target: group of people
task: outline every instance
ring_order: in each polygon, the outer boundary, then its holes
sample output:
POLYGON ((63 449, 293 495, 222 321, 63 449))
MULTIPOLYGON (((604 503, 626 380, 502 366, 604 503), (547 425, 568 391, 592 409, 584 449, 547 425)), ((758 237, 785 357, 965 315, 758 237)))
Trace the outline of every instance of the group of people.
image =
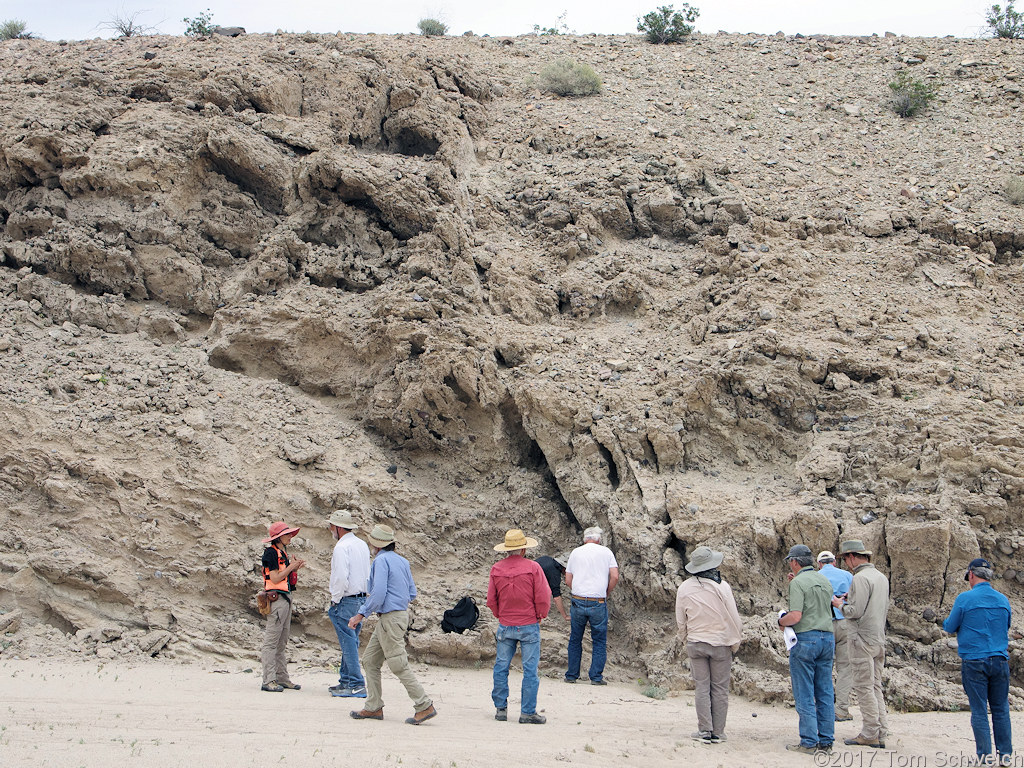
MULTIPOLYGON (((890 587, 888 579, 871 563, 872 553, 860 540, 841 541, 838 558, 829 550, 814 556, 806 544, 793 545, 785 557, 789 578, 787 608, 779 613, 778 624, 784 634, 800 739, 786 748, 813 755, 832 750, 836 722, 850 721, 850 694, 857 697, 862 721, 859 733, 843 740, 849 746, 884 748, 889 729, 882 684, 890 587)), ((498 621, 492 693, 496 721, 508 720, 509 668, 518 647, 523 669, 519 723, 544 724, 547 718, 535 710, 539 685, 540 625, 554 606, 570 627, 565 683, 576 683, 581 673, 583 638, 589 624, 592 648, 588 677, 591 685, 604 685, 610 596, 620 578, 613 551, 601 544, 603 530, 594 526, 584 530, 583 544, 567 555, 525 557, 539 542, 514 528, 493 549, 506 555, 491 567, 486 604, 498 621), (563 581, 571 596, 568 615, 560 593, 563 581)), ((417 595, 408 560, 395 553, 395 532, 390 526, 377 523, 363 541, 354 534, 359 527, 350 510, 336 510, 327 521, 335 543, 331 564, 329 613, 342 651, 338 683, 330 687, 331 696, 367 699, 362 709, 350 712, 354 719, 384 719, 380 672, 385 662, 403 684, 415 707, 407 722, 418 726, 438 713, 410 668, 404 642, 409 623, 408 605, 417 595), (358 652, 362 620, 375 613, 380 617, 362 655, 362 673, 358 652)), ((1009 714, 1008 636, 1011 614, 1009 600, 992 587, 993 566, 979 557, 969 563, 964 577, 971 588, 958 596, 942 628, 957 636, 963 686, 971 706, 971 722, 979 761, 1004 765, 1012 759, 1012 741, 1009 714)), ((720 574, 724 554, 700 545, 684 565, 689 577, 678 587, 675 608, 679 638, 685 647, 695 685, 696 739, 709 744, 724 742, 732 661, 742 642, 743 628, 731 588, 720 574)), ((262 563, 266 591, 271 600, 262 650, 264 691, 299 690, 287 673, 285 651, 291 619, 291 595, 304 560, 289 557, 286 546, 300 529, 278 522, 271 524, 262 563)))
MULTIPOLYGON (((856 695, 863 721, 859 733, 843 740, 849 746, 884 749, 889 727, 882 685, 885 656, 885 630, 889 601, 890 581, 871 563, 872 553, 861 540, 846 540, 840 544, 839 559, 846 570, 838 568, 832 551, 821 551, 815 559, 806 544, 793 545, 785 558, 789 573, 788 607, 779 614, 778 625, 784 631, 800 739, 786 749, 812 755, 832 750, 836 722, 852 721, 849 709, 851 693, 856 695)), ((971 589, 958 595, 942 628, 957 637, 962 683, 969 700, 978 763, 1010 766, 1013 752, 1008 700, 1009 686, 1008 644, 1011 610, 1008 599, 992 587, 993 569, 991 562, 979 557, 968 564, 964 577, 971 589)), ((691 575, 677 590, 676 614, 680 640, 685 643, 695 687, 695 705, 699 727, 693 738, 712 744, 724 741, 732 660, 742 641, 742 626, 731 589, 719 572, 724 555, 704 546, 696 548, 685 568, 691 575)))

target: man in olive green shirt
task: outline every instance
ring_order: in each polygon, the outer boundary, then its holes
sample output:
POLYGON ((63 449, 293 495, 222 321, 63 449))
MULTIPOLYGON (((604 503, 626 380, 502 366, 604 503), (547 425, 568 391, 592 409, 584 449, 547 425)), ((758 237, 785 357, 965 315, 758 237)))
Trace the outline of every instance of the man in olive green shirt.
POLYGON ((832 628, 832 606, 833 588, 827 578, 813 568, 813 554, 806 545, 794 545, 785 558, 790 570, 789 610, 779 618, 779 627, 792 627, 798 640, 790 651, 789 659, 792 689, 799 720, 800 743, 787 745, 788 750, 812 754, 820 750, 830 750, 834 739, 834 693, 832 675, 834 652, 834 638, 832 628))

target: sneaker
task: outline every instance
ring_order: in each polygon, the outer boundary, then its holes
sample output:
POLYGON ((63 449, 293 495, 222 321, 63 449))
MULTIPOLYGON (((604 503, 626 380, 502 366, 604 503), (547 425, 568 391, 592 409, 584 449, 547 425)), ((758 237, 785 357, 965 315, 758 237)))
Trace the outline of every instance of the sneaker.
POLYGON ((814 755, 818 751, 817 746, 811 747, 798 743, 796 744, 785 745, 787 750, 806 754, 814 755))
POLYGON ((546 717, 536 713, 531 713, 529 714, 521 714, 519 718, 519 724, 542 724, 546 723, 546 717))
POLYGON ((707 738, 703 739, 704 743, 711 744, 717 744, 721 743, 724 739, 720 736, 713 733, 707 738))
POLYGON ((833 742, 819 742, 816 749, 820 752, 831 753, 833 748, 833 742))
POLYGON ((280 682, 278 683, 283 689, 296 690, 301 690, 301 685, 288 681, 286 682, 280 682))
POLYGON ((578 681, 574 678, 570 678, 566 677, 568 678, 564 678, 564 682, 568 684, 574 684, 578 681))
POLYGON ((348 697, 352 695, 351 690, 353 689, 344 687, 340 686, 334 686, 329 689, 331 697, 348 697))
POLYGON ((275 682, 270 682, 272 683, 263 684, 261 688, 262 691, 273 692, 281 692, 285 689, 283 686, 275 682))
POLYGON ((495 720, 503 722, 507 721, 507 708, 503 707, 501 708, 497 708, 495 714, 495 720))
POLYGON ((605 686, 608 684, 606 680, 601 679, 599 680, 592 680, 590 681, 591 685, 601 686, 605 686))
POLYGON ((349 696, 359 698, 367 698, 367 691, 364 685, 358 687, 354 687, 350 689, 349 696))
POLYGON ((331 692, 343 690, 347 687, 340 683, 332 686, 329 686, 328 690, 331 692))
POLYGON ((699 731, 691 733, 691 739, 698 741, 707 741, 711 739, 714 735, 711 731, 699 731))

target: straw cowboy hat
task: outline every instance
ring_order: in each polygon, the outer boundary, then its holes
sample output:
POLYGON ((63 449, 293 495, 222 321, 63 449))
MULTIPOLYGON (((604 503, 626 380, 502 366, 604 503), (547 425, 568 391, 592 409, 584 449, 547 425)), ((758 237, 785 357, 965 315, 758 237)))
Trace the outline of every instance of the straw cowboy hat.
POLYGON ((372 546, 381 549, 395 542, 395 531, 389 526, 377 523, 367 536, 367 540, 372 546))
POLYGON ((700 546, 693 552, 689 562, 685 566, 686 571, 692 574, 700 573, 718 567, 722 562, 724 558, 723 553, 714 550, 706 546, 700 546))
POLYGON ((328 523, 337 527, 352 531, 357 530, 358 526, 353 517, 351 510, 345 509, 340 509, 334 511, 327 521, 328 523))
POLYGON ((848 554, 852 554, 869 556, 873 553, 866 548, 862 540, 848 540, 841 543, 839 555, 842 556, 848 554))
POLYGON ((285 535, 293 535, 299 531, 300 527, 289 527, 286 523, 278 521, 271 524, 268 529, 268 537, 262 540, 262 543, 269 543, 278 538, 285 535))
POLYGON ((511 529, 506 532, 503 543, 494 546, 495 551, 503 552, 514 551, 538 546, 538 540, 525 536, 522 530, 516 529, 511 529))

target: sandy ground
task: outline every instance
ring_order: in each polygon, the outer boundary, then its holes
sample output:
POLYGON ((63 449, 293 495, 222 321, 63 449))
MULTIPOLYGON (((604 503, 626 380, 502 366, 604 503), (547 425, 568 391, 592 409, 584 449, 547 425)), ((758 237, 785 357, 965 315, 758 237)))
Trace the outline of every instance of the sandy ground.
MULTIPOLYGON (((641 695, 635 682, 614 682, 602 688, 542 678, 538 708, 549 717, 546 726, 518 725, 518 697, 511 699, 509 723, 493 721, 489 671, 419 666, 414 667, 439 710, 439 717, 416 729, 403 723, 412 707, 399 683, 385 670, 385 721, 357 722, 347 717, 355 699, 332 699, 325 688, 335 680, 329 669, 293 668, 293 679, 303 685, 301 692, 261 693, 257 674, 246 667, 152 663, 145 666, 29 660, 4 662, 0 674, 0 767, 51 766, 63 768, 125 766, 168 768, 179 766, 425 766, 433 767, 578 764, 586 766, 739 765, 786 766, 805 763, 840 768, 956 768, 973 755, 968 713, 892 714, 889 750, 837 749, 828 759, 786 753, 785 744, 796 741, 796 712, 790 707, 761 705, 732 697, 727 743, 710 747, 690 740, 695 724, 692 693, 686 692, 659 701, 641 695)), ((855 723, 841 723, 836 736, 853 736, 855 723)), ((1015 732, 1022 733, 1024 717, 1013 712, 1015 732)), ((513 671, 514 692, 521 678, 513 671)))

